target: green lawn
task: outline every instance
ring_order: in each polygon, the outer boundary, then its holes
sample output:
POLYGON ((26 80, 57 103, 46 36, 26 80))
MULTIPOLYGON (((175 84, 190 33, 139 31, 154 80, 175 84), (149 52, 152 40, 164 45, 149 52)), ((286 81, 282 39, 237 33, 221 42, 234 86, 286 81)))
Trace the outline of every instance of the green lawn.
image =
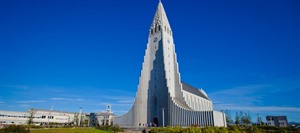
POLYGON ((112 132, 100 130, 92 128, 52 128, 50 129, 31 129, 31 133, 112 133, 112 132))

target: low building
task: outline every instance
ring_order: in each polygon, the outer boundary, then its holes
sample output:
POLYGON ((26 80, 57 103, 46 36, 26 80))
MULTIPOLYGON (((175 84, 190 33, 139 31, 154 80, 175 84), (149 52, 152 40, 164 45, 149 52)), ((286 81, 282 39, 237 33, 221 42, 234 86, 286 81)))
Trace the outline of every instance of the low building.
POLYGON ((266 121, 268 126, 284 127, 287 127, 288 125, 288 121, 286 116, 266 116, 266 121))
POLYGON ((66 124, 73 123, 74 121, 74 114, 76 113, 60 111, 52 110, 35 109, 31 109, 26 112, 8 111, 0 110, 0 123, 3 124, 14 124, 18 125, 27 124, 28 120, 31 118, 32 118, 33 124, 42 125, 48 125, 49 123, 66 124))
POLYGON ((98 123, 100 126, 105 125, 113 125, 113 120, 116 115, 111 112, 111 106, 109 105, 107 105, 106 110, 106 112, 101 112, 97 114, 97 117, 98 123))
POLYGON ((22 112, 12 111, 8 111, 0 110, 0 124, 12 124, 21 125, 26 124, 29 118, 29 112, 22 112))

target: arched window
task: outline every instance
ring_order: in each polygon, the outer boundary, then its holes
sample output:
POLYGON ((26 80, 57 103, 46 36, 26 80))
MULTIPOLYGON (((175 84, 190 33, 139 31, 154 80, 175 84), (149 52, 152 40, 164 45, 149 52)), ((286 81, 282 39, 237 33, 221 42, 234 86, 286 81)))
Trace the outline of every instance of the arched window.
POLYGON ((161 26, 159 24, 158 29, 159 32, 161 30, 161 26))

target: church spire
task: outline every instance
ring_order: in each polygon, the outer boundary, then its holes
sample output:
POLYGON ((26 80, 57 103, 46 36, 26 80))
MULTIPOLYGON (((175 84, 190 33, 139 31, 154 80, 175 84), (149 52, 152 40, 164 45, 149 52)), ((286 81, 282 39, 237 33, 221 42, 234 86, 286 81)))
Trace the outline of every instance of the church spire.
POLYGON ((162 3, 161 0, 159 0, 159 1, 155 15, 151 26, 151 29, 153 29, 158 26, 160 25, 162 27, 164 26, 169 28, 170 30, 170 26, 168 21, 167 16, 162 3))

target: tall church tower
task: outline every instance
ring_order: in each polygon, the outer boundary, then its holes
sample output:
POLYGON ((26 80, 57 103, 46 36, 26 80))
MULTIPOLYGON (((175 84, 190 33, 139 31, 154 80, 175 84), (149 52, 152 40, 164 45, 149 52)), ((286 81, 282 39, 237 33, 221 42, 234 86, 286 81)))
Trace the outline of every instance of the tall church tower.
POLYGON ((213 116, 214 113, 211 101, 203 90, 199 90, 191 86, 181 82, 178 66, 173 37, 173 33, 171 28, 162 3, 159 2, 153 21, 149 30, 148 42, 143 64, 137 92, 134 104, 130 111, 122 116, 116 117, 114 123, 124 127, 140 127, 148 125, 154 126, 171 125, 169 126, 178 125, 186 126, 196 124, 206 126, 210 126, 214 125, 213 116))

